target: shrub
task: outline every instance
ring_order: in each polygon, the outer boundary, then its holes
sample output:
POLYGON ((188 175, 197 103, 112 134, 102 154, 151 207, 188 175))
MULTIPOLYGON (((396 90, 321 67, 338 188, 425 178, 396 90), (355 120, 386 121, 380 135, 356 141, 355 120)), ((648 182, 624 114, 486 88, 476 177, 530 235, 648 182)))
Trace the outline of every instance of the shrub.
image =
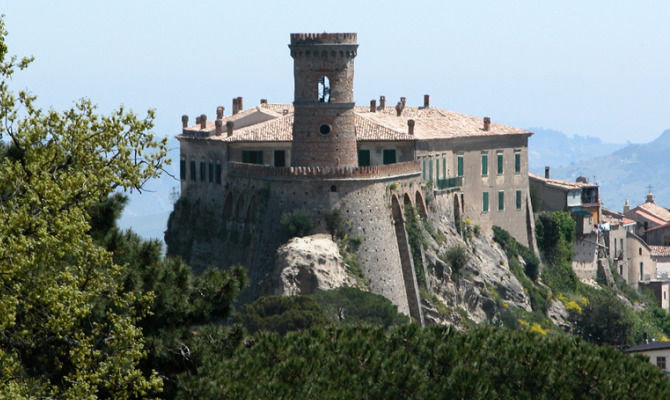
POLYGON ((339 209, 328 209, 321 211, 325 221, 326 227, 332 238, 338 237, 344 235, 344 226, 339 209))
POLYGON ((290 331, 313 328, 329 324, 329 320, 317 302, 312 297, 302 295, 300 296, 274 296, 262 297, 251 303, 243 306, 240 312, 234 316, 234 320, 242 325, 251 333, 261 330, 277 332, 282 335, 290 331))
POLYGON ((290 237, 303 236, 307 235, 313 226, 313 220, 311 212, 305 209, 296 209, 282 214, 280 220, 280 224, 285 233, 290 237))
POLYGON ((449 265, 451 266, 452 270, 452 277, 460 275, 468 262, 469 258, 464 248, 460 246, 451 246, 446 252, 444 258, 449 265))

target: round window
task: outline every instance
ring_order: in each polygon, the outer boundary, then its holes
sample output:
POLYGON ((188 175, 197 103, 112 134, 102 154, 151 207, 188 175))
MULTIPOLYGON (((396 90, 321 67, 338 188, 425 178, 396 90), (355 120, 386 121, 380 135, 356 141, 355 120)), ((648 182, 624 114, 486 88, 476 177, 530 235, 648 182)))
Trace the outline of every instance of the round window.
POLYGON ((332 128, 330 124, 326 123, 322 123, 319 127, 319 130, 320 134, 324 135, 328 135, 331 132, 332 128))

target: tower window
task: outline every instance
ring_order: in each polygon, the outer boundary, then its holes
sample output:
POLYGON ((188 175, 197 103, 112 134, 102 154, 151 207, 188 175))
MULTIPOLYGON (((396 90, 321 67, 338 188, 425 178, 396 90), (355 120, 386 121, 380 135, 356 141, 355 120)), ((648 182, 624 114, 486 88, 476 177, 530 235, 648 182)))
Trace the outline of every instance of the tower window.
POLYGON ((331 89, 329 80, 327 76, 323 76, 319 79, 318 86, 318 96, 319 102, 326 103, 330 103, 330 97, 331 89))
POLYGON ((391 164, 396 163, 396 153, 395 149, 384 149, 383 152, 383 164, 391 164))
POLYGON ((326 135, 328 135, 332 130, 332 128, 330 124, 326 123, 321 123, 319 127, 319 133, 325 136, 326 135))

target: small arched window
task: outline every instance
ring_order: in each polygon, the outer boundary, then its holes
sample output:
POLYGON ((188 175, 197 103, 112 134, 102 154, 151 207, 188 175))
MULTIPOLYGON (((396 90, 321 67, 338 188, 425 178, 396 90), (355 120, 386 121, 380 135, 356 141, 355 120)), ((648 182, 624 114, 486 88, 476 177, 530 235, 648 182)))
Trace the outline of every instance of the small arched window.
POLYGON ((331 90, 330 83, 328 77, 324 75, 319 79, 318 86, 318 96, 319 102, 325 103, 329 103, 331 90))

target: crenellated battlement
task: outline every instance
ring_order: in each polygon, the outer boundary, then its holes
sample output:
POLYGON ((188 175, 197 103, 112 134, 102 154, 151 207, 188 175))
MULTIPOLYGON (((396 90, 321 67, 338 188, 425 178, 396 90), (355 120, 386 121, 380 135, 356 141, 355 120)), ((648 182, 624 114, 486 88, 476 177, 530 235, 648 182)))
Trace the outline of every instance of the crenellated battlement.
POLYGON ((290 35, 291 45, 298 45, 305 44, 309 45, 320 44, 357 44, 357 33, 293 33, 290 35))
POLYGON ((382 165, 359 167, 341 167, 337 168, 329 167, 316 167, 308 166, 286 167, 274 167, 262 165, 233 162, 228 162, 228 174, 235 175, 241 175, 262 178, 308 178, 331 179, 359 179, 382 178, 405 175, 421 174, 421 165, 419 161, 410 161, 408 162, 382 165))

